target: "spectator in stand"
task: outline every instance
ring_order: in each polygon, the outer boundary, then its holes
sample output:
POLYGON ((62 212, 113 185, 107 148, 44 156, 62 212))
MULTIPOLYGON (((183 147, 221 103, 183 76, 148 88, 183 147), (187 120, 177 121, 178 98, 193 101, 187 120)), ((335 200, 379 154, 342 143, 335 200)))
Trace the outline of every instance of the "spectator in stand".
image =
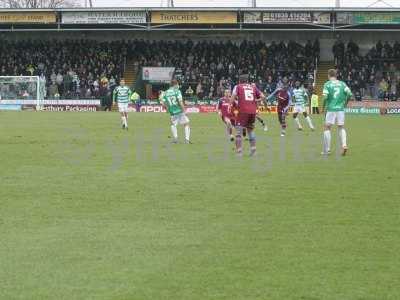
MULTIPOLYGON (((337 67, 339 71, 340 79, 345 80, 352 89, 355 89, 355 96, 359 94, 361 98, 369 97, 373 99, 388 100, 392 100, 397 99, 398 89, 397 78, 400 74, 400 66, 398 62, 400 59, 400 44, 397 42, 392 44, 387 41, 383 43, 380 41, 367 52, 364 56, 360 55, 358 45, 350 40, 345 51, 345 56, 343 60, 337 59, 337 67)), ((338 56, 339 41, 338 40, 333 49, 335 58, 338 56)))
POLYGON ((388 84, 384 77, 382 78, 379 84, 378 95, 379 100, 384 100, 388 98, 388 84))
POLYGON ((200 81, 197 85, 196 90, 196 94, 197 98, 202 99, 203 97, 203 88, 201 83, 200 81))
POLYGON ((57 84, 54 82, 52 82, 50 86, 48 88, 48 95, 50 99, 54 99, 56 94, 58 94, 59 96, 58 88, 57 84))
POLYGON ((192 98, 191 97, 193 96, 194 92, 191 86, 189 84, 187 88, 185 91, 185 93, 186 97, 192 98))
POLYGON ((334 55, 335 62, 337 65, 341 65, 343 63, 345 51, 345 47, 343 42, 339 39, 338 39, 333 46, 332 51, 334 55))
POLYGON ((377 95, 376 94, 376 86, 375 77, 374 75, 370 75, 368 82, 369 94, 370 97, 374 99, 377 95))
MULTIPOLYGON (((95 97, 100 93, 100 82, 103 77, 108 79, 110 89, 121 78, 125 62, 128 57, 133 60, 136 70, 143 66, 175 67, 185 86, 194 87, 200 83, 201 93, 195 92, 202 97, 215 97, 222 96, 223 85, 232 88, 237 82, 239 74, 250 74, 252 81, 261 86, 265 86, 268 77, 272 77, 269 85, 275 84, 284 76, 290 77, 291 81, 300 80, 306 83, 312 76, 315 66, 315 62, 319 55, 319 44, 318 40, 301 45, 295 41, 266 43, 261 41, 243 41, 237 44, 230 41, 218 41, 214 42, 206 41, 194 42, 190 40, 184 41, 150 41, 138 40, 103 42, 92 40, 75 40, 53 41, 26 40, 17 42, 3 41, 0 45, 0 75, 9 75, 44 74, 47 79, 47 88, 56 83, 58 92, 64 98, 95 97)), ((51 96, 56 93, 53 86, 51 96)))
POLYGON ((396 101, 397 99, 397 82, 393 79, 392 81, 391 79, 390 86, 390 92, 389 97, 391 101, 396 101))

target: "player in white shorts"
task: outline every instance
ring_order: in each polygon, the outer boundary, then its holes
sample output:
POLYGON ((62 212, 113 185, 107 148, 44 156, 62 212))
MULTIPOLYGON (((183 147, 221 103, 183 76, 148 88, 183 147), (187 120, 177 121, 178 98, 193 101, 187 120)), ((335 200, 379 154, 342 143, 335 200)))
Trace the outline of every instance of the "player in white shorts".
POLYGON ((337 71, 331 68, 328 72, 328 76, 329 80, 324 84, 323 92, 324 104, 324 109, 326 113, 323 140, 323 150, 322 154, 326 155, 330 154, 331 134, 331 127, 337 123, 340 140, 342 150, 341 153, 344 157, 348 151, 347 138, 347 133, 344 127, 345 119, 345 113, 344 111, 348 101, 352 96, 351 90, 349 88, 344 82, 337 80, 337 71))
POLYGON ((297 125, 298 129, 298 130, 302 130, 303 128, 298 117, 299 114, 303 114, 303 115, 307 122, 311 130, 314 130, 314 125, 313 127, 312 121, 305 108, 306 103, 308 103, 308 97, 307 93, 303 87, 301 85, 300 81, 296 81, 295 83, 295 87, 292 92, 293 96, 292 99, 294 99, 293 117, 297 125))
POLYGON ((179 89, 179 85, 177 79, 173 79, 168 90, 160 93, 159 99, 161 104, 165 107, 170 115, 171 125, 171 130, 173 139, 173 143, 178 143, 178 136, 177 125, 183 125, 185 134, 185 144, 191 144, 190 137, 190 131, 189 118, 186 116, 185 111, 182 94, 179 89))
POLYGON ((183 113, 179 113, 181 114, 171 116, 171 122, 173 126, 181 125, 185 125, 189 123, 189 118, 183 113))
POLYGON ((119 111, 121 116, 121 121, 123 130, 124 129, 128 129, 128 107, 132 91, 125 84, 125 80, 121 77, 120 84, 120 85, 114 89, 113 94, 113 102, 117 102, 119 111))
POLYGON ((325 122, 326 124, 333 125, 344 126, 345 122, 345 112, 343 111, 329 111, 326 113, 325 122))

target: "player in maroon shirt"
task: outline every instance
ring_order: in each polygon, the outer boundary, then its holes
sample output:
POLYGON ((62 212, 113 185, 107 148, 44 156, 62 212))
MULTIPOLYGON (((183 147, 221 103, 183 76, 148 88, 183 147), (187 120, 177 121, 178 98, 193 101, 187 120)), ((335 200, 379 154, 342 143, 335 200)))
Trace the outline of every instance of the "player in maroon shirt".
POLYGON ((257 102, 264 100, 264 96, 256 86, 251 85, 248 81, 248 75, 239 75, 239 84, 234 87, 231 99, 232 101, 237 103, 238 110, 238 114, 236 124, 236 150, 239 155, 242 155, 242 134, 243 128, 247 129, 250 145, 250 155, 253 156, 256 152, 256 139, 254 131, 254 123, 256 119, 257 109, 257 102))
MULTIPOLYGON (((259 112, 258 108, 256 114, 256 119, 262 126, 264 131, 268 131, 268 128, 265 122, 261 117, 259 113, 259 112)), ((256 87, 256 84, 254 83, 252 83, 252 86, 256 87)))
POLYGON ((289 84, 288 85, 288 80, 284 77, 281 87, 277 88, 274 92, 267 97, 267 100, 271 99, 274 95, 275 95, 278 102, 277 111, 278 115, 278 119, 281 126, 281 137, 285 136, 286 132, 286 116, 288 112, 289 108, 291 104, 291 96, 288 90, 289 84))
POLYGON ((235 126, 235 118, 233 108, 231 101, 231 95, 230 90, 225 90, 224 93, 224 97, 221 98, 219 102, 217 107, 217 111, 222 120, 226 126, 226 130, 229 137, 232 142, 234 141, 233 130, 233 126, 235 126))

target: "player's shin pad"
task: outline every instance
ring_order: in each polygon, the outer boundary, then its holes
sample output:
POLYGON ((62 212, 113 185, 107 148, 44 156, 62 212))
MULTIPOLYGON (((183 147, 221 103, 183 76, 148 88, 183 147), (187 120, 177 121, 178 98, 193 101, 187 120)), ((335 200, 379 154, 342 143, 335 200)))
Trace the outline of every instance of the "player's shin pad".
POLYGON ((235 138, 236 151, 239 153, 243 152, 242 151, 242 134, 243 128, 240 126, 236 126, 236 140, 235 138))
POLYGON ((330 150, 331 138, 331 134, 330 130, 325 130, 323 134, 323 151, 324 153, 328 153, 330 150))
POLYGON ((256 140, 256 136, 254 131, 253 130, 249 132, 249 139, 250 143, 251 141, 255 141, 256 140))
POLYGON ((249 133, 249 137, 250 149, 251 151, 255 151, 256 149, 256 136, 254 131, 250 131, 249 133))
POLYGON ((177 139, 178 137, 177 129, 176 125, 171 125, 171 132, 174 139, 177 139))
POLYGON ((342 148, 343 147, 347 147, 347 137, 346 130, 344 128, 340 128, 339 131, 339 135, 341 143, 342 148))

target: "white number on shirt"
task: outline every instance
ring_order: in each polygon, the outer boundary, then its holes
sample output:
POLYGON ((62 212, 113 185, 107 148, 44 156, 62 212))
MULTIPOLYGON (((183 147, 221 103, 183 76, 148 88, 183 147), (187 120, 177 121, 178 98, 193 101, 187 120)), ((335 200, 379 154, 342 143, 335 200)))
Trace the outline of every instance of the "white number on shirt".
POLYGON ((254 101, 254 94, 252 89, 245 89, 244 92, 245 96, 245 100, 248 101, 254 101))
POLYGON ((334 89, 334 97, 335 99, 339 96, 340 92, 340 86, 335 86, 334 89))
POLYGON ((167 97, 167 101, 168 101, 170 106, 175 105, 177 105, 177 100, 175 96, 169 96, 167 97))

